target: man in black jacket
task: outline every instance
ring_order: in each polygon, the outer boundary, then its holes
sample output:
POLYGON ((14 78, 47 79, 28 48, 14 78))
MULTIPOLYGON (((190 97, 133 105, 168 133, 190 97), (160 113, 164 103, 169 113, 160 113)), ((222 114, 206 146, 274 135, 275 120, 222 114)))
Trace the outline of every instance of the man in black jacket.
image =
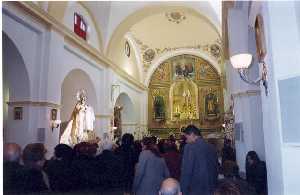
POLYGON ((187 144, 184 149, 181 171, 181 186, 183 195, 208 195, 212 194, 217 182, 217 154, 215 148, 211 145, 205 142, 201 137, 200 130, 193 125, 189 125, 184 131, 184 136, 185 134, 187 144))

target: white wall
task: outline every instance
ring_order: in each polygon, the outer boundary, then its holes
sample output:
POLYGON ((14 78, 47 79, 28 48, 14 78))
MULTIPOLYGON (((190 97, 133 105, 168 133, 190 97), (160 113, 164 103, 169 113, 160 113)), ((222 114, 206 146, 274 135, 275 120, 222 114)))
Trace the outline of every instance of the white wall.
MULTIPOLYGON (((3 4, 3 30, 14 43, 19 54, 22 58, 24 65, 12 70, 14 75, 13 82, 11 81, 9 85, 14 83, 19 85, 15 92, 11 91, 12 96, 9 100, 18 101, 41 101, 45 96, 43 85, 45 81, 40 79, 44 77, 44 66, 41 65, 45 56, 45 45, 47 45, 47 33, 45 33, 45 26, 32 19, 29 15, 22 13, 22 11, 15 7, 9 6, 12 4, 3 4), (22 78, 25 71, 28 73, 29 89, 25 87, 26 93, 21 89, 18 89, 23 86, 17 82, 27 82, 22 78)), ((8 118, 6 127, 10 134, 5 141, 11 141, 16 142, 23 147, 28 143, 37 141, 37 129, 43 126, 38 122, 43 121, 44 115, 41 114, 47 109, 44 107, 28 105, 24 105, 23 121, 13 121, 13 107, 8 107, 8 118)), ((8 64, 11 68, 21 65, 16 60, 18 59, 11 59, 13 54, 10 54, 6 57, 10 58, 5 62, 12 63, 12 65, 8 64)), ((11 73, 5 76, 9 77, 11 73)), ((7 87, 7 83, 3 85, 7 87)))
MULTIPOLYGON (((242 123, 243 139, 235 142, 237 157, 237 162, 239 166, 241 172, 245 172, 245 161, 247 152, 252 150, 256 151, 261 159, 265 161, 265 152, 264 139, 262 118, 262 114, 261 95, 265 92, 260 90, 259 86, 251 85, 248 84, 241 79, 238 73, 238 71, 233 68, 229 61, 226 62, 226 72, 227 86, 228 88, 227 93, 234 95, 234 103, 235 123, 242 123), (247 91, 256 91, 256 93, 248 94, 247 95, 247 91)), ((260 75, 259 71, 258 62, 256 54, 256 48, 255 35, 254 30, 250 28, 248 36, 248 50, 253 56, 252 63, 249 69, 249 73, 248 75, 251 80, 256 80, 260 75)), ((233 29, 233 32, 238 32, 240 29, 233 29)), ((246 13, 248 8, 243 7, 240 9, 246 9, 244 10, 246 13)))
MULTIPOLYGON (((264 108, 264 124, 265 140, 268 144, 266 147, 267 160, 269 160, 268 164, 270 168, 269 175, 270 182, 268 184, 270 188, 270 194, 278 194, 295 195, 300 193, 300 187, 298 181, 300 170, 299 166, 294 166, 300 163, 300 148, 298 147, 291 146, 282 142, 282 131, 284 131, 281 126, 280 106, 278 90, 278 80, 279 80, 285 77, 300 75, 300 68, 299 64, 300 60, 299 54, 300 50, 299 44, 299 29, 297 25, 297 15, 295 7, 295 2, 290 1, 288 2, 275 2, 264 4, 262 12, 267 23, 265 30, 267 30, 268 46, 268 51, 267 62, 270 74, 269 80, 270 86, 270 96, 262 99, 262 101, 264 108)), ((294 91, 291 90, 289 95, 293 95, 294 91)), ((300 105, 292 105, 300 108, 300 105)))
MULTIPOLYGON (((116 83, 120 85, 120 90, 114 99, 122 92, 127 93, 132 102, 134 112, 127 114, 133 114, 138 117, 129 118, 138 125, 145 124, 144 119, 145 113, 139 113, 147 111, 140 100, 146 100, 145 93, 119 76, 107 66, 94 59, 68 40, 59 32, 43 25, 42 22, 25 13, 22 9, 17 7, 11 3, 7 2, 3 4, 3 30, 16 45, 16 49, 20 54, 23 60, 23 69, 27 71, 28 75, 28 89, 28 97, 17 95, 15 100, 19 101, 23 101, 27 100, 38 103, 43 102, 53 103, 61 107, 68 106, 67 110, 73 109, 74 91, 78 88, 87 88, 88 92, 88 103, 93 106, 96 116, 95 131, 100 137, 111 128, 110 122, 113 114, 113 107, 114 103, 111 99, 111 85, 116 83), (75 74, 76 78, 66 79, 67 75, 73 70, 77 70, 83 74, 75 74), (67 84, 63 85, 65 79, 68 80, 67 84)), ((26 144, 39 141, 44 143, 48 150, 47 158, 52 157, 53 150, 59 141, 59 129, 50 130, 50 112, 53 106, 40 104, 36 105, 29 104, 24 106, 24 122, 29 125, 19 123, 11 120, 12 116, 12 107, 7 109, 7 124, 9 131, 15 131, 14 138, 4 141, 14 141, 24 147, 26 144), (45 134, 45 140, 38 140, 38 128, 42 128, 45 134), (23 127, 27 131, 20 131, 23 127)), ((22 76, 21 72, 22 68, 11 70, 15 76, 12 81, 20 81, 22 76)), ((6 53, 7 59, 6 64, 21 64, 13 60, 11 54, 6 53)), ((67 113, 68 111, 61 113, 59 108, 58 119, 65 120, 71 113, 67 113)), ((5 79, 4 84, 6 95, 10 83, 5 79)), ((16 90, 16 92, 21 92, 21 90, 16 90)))
POLYGON ((64 19, 64 23, 73 33, 74 31, 74 13, 77 13, 83 16, 84 19, 87 24, 88 27, 87 32, 87 43, 88 43, 96 49, 100 51, 101 45, 100 47, 99 40, 100 38, 98 36, 95 24, 89 13, 80 3, 76 2, 70 2, 69 1, 68 6, 65 12, 64 19))

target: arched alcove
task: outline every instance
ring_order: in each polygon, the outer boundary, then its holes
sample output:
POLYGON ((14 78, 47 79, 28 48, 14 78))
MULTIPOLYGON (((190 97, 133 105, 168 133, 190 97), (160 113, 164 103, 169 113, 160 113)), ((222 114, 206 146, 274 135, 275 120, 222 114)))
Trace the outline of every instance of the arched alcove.
POLYGON ((26 137, 28 129, 29 122, 29 113, 28 108, 24 108, 24 106, 17 106, 22 108, 22 120, 15 120, 14 115, 14 108, 18 105, 14 106, 13 102, 22 102, 30 100, 30 82, 28 72, 21 53, 17 48, 15 44, 9 37, 6 33, 2 32, 3 42, 3 119, 4 141, 7 142, 14 142, 20 144, 22 147, 26 142, 26 137), (7 102, 11 102, 10 106, 8 106, 7 102), (22 134, 22 136, 19 135, 22 134))
POLYGON ((121 93, 118 97, 115 104, 115 107, 120 107, 122 108, 121 113, 121 124, 122 130, 121 134, 127 133, 133 133, 134 129, 136 125, 137 119, 136 111, 133 103, 130 97, 125 93, 121 93))
POLYGON ((97 107, 97 98, 95 89, 93 84, 88 74, 82 70, 78 69, 74 69, 68 73, 63 82, 61 88, 61 110, 60 114, 62 123, 60 135, 61 135, 66 126, 66 125, 70 118, 75 105, 77 101, 76 98, 76 92, 81 89, 85 89, 87 93, 87 104, 91 106, 95 111, 97 107))

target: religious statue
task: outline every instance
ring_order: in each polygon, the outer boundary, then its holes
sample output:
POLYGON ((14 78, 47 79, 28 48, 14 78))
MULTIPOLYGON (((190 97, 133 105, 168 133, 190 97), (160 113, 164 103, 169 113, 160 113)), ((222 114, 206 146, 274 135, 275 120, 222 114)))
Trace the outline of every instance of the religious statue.
POLYGON ((205 96, 205 110, 206 114, 208 117, 213 116, 217 116, 218 112, 218 99, 215 94, 212 93, 210 88, 210 93, 205 96))
POLYGON ((94 129, 94 125, 95 117, 94 112, 92 107, 86 104, 87 98, 86 90, 82 89, 76 93, 77 102, 72 113, 71 118, 64 132, 61 137, 60 143, 66 144, 69 145, 75 145, 80 142, 89 141, 89 132, 93 131, 94 129))
POLYGON ((113 135, 113 139, 121 138, 122 134, 122 125, 121 116, 121 112, 123 108, 122 106, 115 106, 114 109, 114 124, 113 135))
POLYGON ((172 85, 174 85, 171 89, 171 101, 172 111, 171 109, 172 115, 171 114, 172 120, 194 120, 199 118, 197 105, 198 93, 196 85, 194 85, 193 81, 189 80, 184 80, 176 82, 172 85))
POLYGON ((154 101, 154 118, 157 120, 164 120, 165 118, 165 105, 163 96, 155 96, 154 101))

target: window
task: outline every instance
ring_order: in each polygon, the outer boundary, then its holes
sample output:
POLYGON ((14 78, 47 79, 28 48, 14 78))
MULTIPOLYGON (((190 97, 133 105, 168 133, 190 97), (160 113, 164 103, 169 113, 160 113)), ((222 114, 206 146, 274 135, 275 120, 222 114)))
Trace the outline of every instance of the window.
POLYGON ((74 13, 74 32, 79 36, 85 40, 86 40, 87 32, 87 27, 86 23, 83 18, 82 16, 77 13, 74 13))

